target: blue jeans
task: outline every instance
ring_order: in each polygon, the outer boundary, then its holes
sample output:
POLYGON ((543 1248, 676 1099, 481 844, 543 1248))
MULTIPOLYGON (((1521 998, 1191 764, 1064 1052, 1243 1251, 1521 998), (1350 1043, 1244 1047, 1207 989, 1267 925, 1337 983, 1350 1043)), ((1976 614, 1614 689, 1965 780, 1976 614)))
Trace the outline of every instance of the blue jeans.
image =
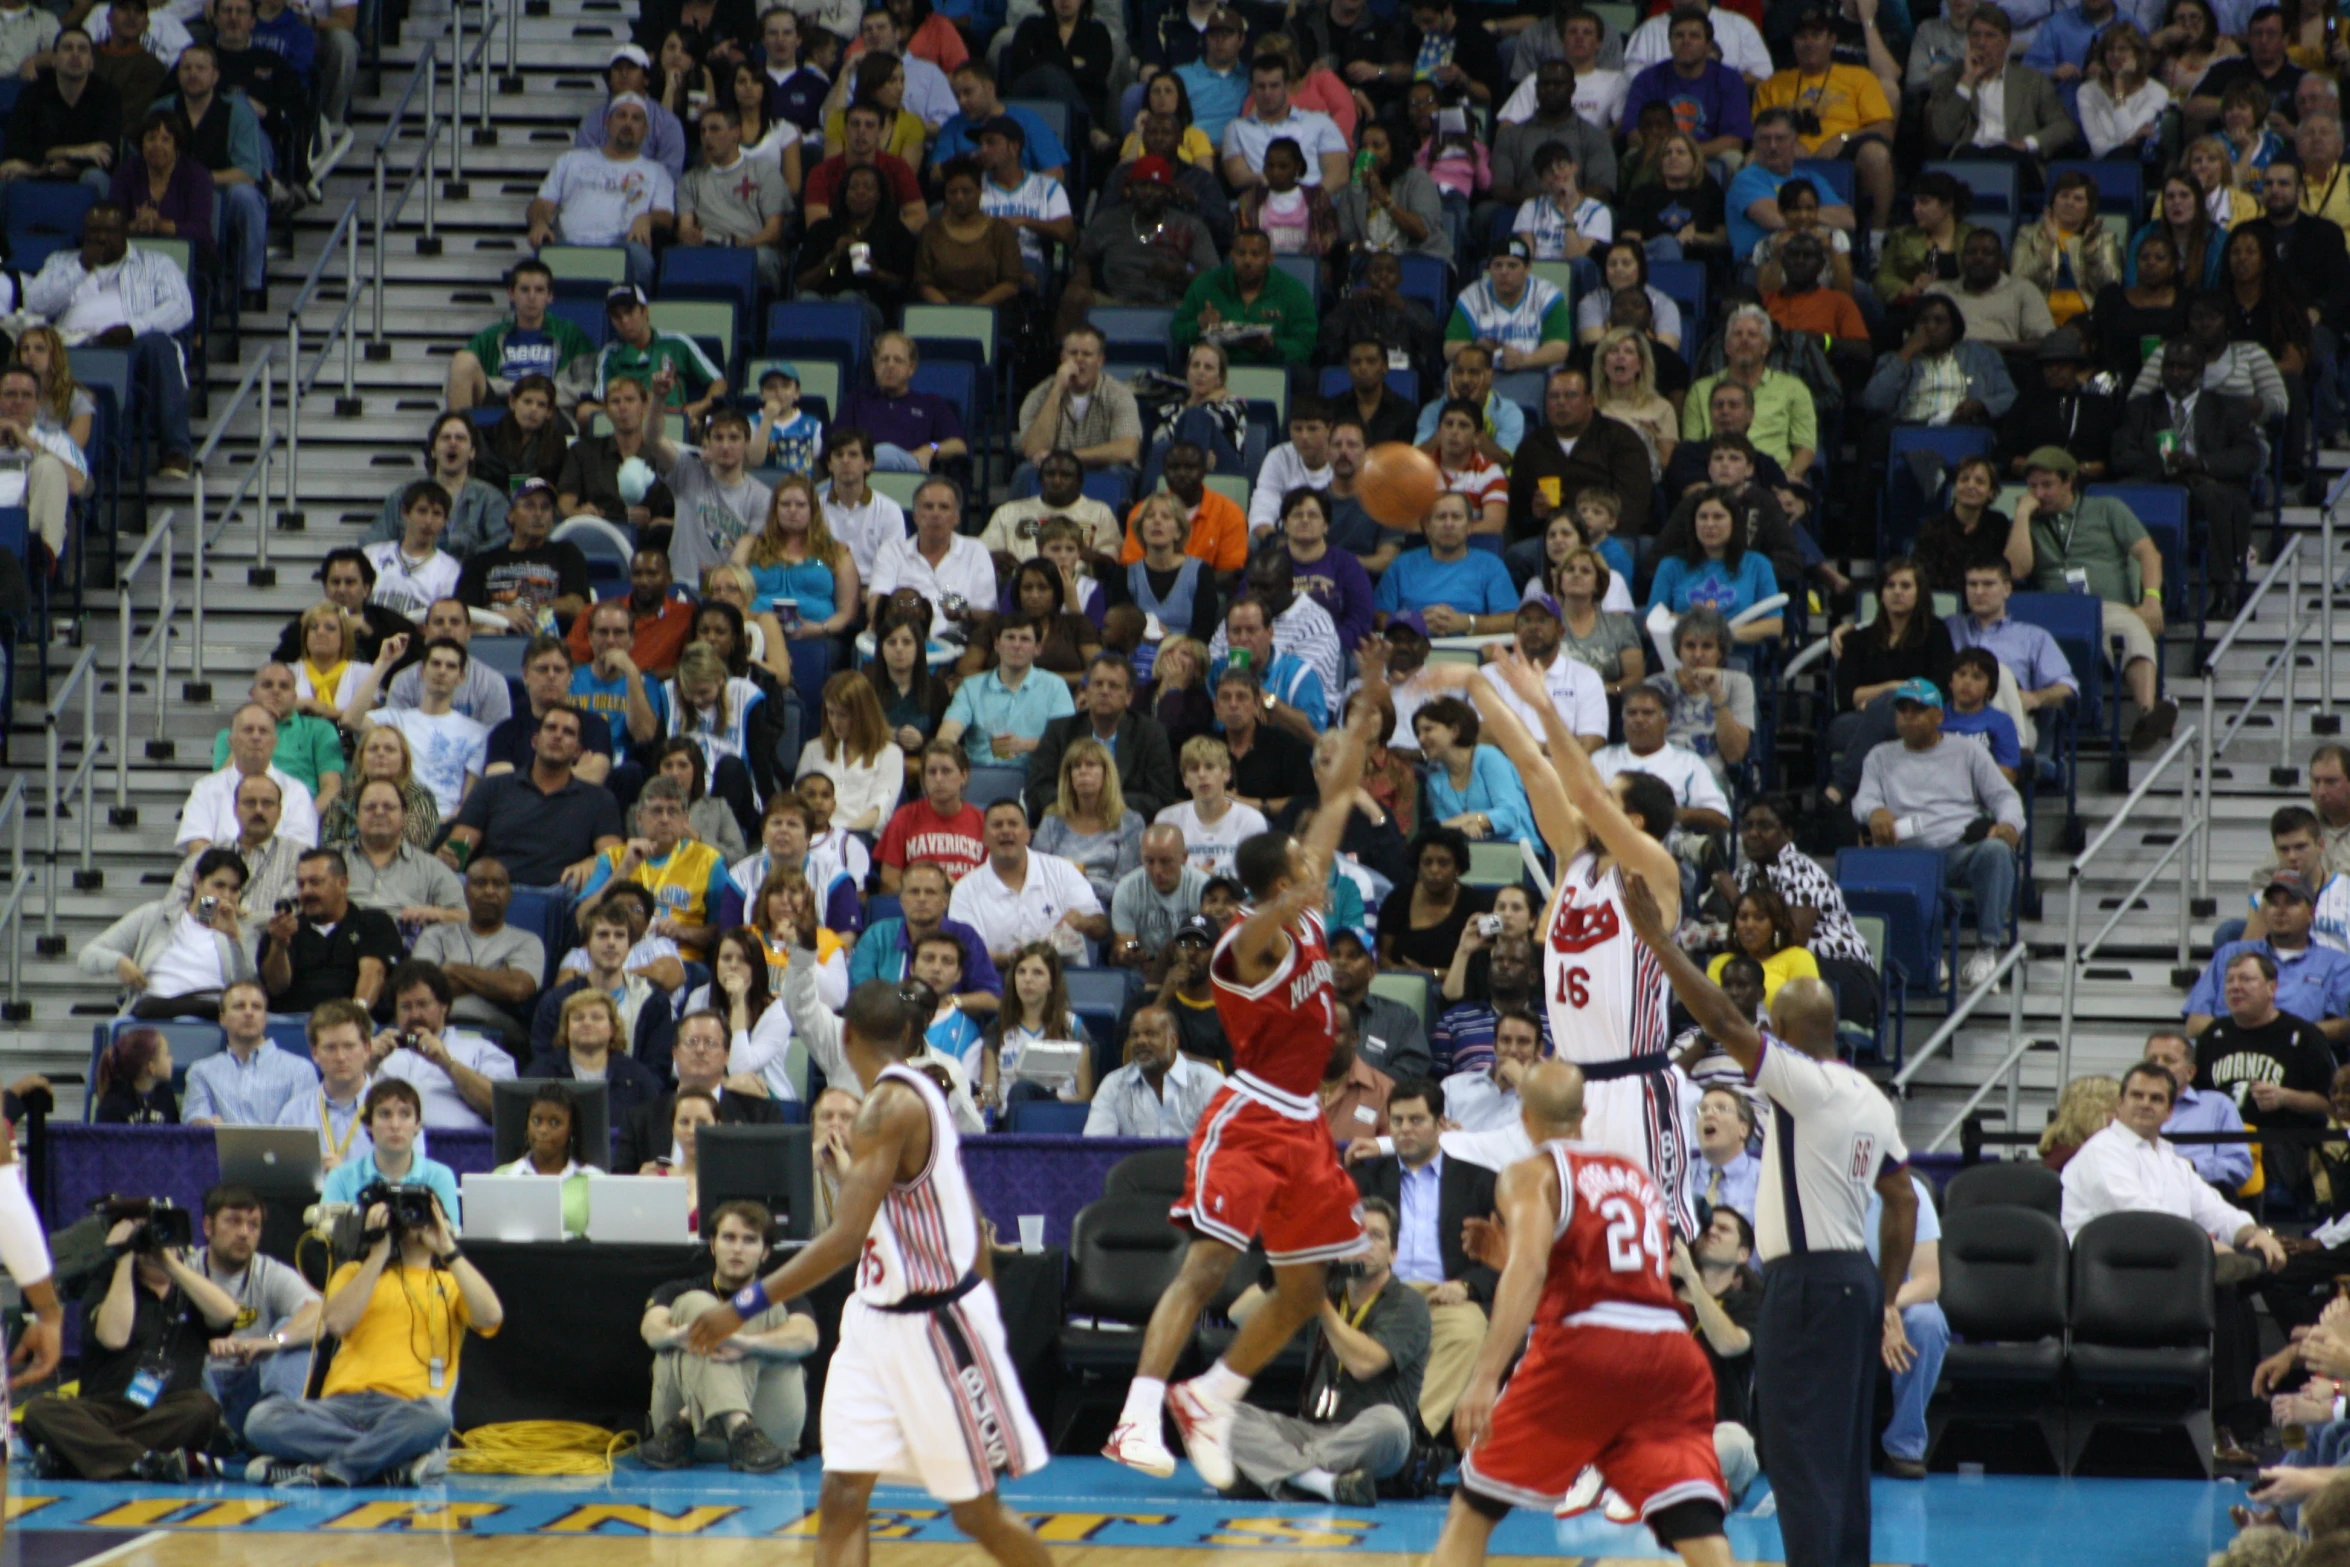
POLYGON ((222 238, 221 249, 224 259, 233 261, 239 287, 249 292, 267 287, 268 205, 260 187, 249 182, 215 189, 214 232, 222 238))
POLYGON ((1973 844, 1953 844, 1942 850, 1945 884, 1964 884, 1974 898, 1982 947, 1989 949, 2006 947, 2017 874, 2015 852, 2000 840, 1987 837, 1973 844))
POLYGON ((346 1485, 359 1486, 439 1446, 453 1427, 449 1408, 433 1399, 406 1400, 379 1393, 354 1393, 313 1400, 272 1397, 256 1406, 246 1420, 245 1438, 256 1451, 287 1462, 320 1464, 346 1485))
POLYGON ((903 448, 893 443, 881 442, 876 444, 874 465, 877 470, 899 472, 919 472, 924 471, 912 455, 903 448))
POLYGON ((189 427, 189 388, 180 346, 173 338, 161 332, 151 331, 138 334, 130 346, 133 401, 144 405, 150 428, 166 454, 189 455, 193 448, 189 427))
POLYGON ((228 1368, 217 1364, 206 1367, 204 1385, 222 1408, 222 1425, 241 1439, 249 1413, 267 1398, 299 1399, 304 1391, 311 1358, 308 1347, 295 1347, 280 1353, 266 1355, 250 1364, 228 1368))
POLYGON ((1893 1414, 1881 1440, 1884 1451, 1893 1458, 1922 1461, 1926 1450, 1926 1411, 1940 1375, 1949 1340, 1949 1326, 1938 1303, 1928 1302, 1903 1308, 1902 1317, 1905 1332, 1916 1354, 1910 1370, 1892 1376, 1893 1414))

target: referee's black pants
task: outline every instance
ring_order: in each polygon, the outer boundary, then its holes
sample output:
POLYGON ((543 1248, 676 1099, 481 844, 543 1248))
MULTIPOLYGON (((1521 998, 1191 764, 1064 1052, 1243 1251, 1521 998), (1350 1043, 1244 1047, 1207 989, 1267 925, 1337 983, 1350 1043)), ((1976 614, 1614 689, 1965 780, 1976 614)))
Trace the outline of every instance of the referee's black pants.
POLYGON ((1791 1254, 1768 1263, 1754 1349, 1763 1466, 1771 1481, 1788 1567, 1867 1567, 1870 1559, 1870 1440, 1882 1337, 1882 1287, 1878 1270, 1864 1251, 1791 1254))

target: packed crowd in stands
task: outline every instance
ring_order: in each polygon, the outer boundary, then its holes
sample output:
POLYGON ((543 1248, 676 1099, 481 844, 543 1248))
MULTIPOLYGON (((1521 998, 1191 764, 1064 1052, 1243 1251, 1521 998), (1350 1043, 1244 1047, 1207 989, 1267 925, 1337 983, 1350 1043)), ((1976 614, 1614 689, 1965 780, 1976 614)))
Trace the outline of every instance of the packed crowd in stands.
MULTIPOLYGON (((868 979, 921 986, 925 1049, 962 1130, 1185 1138, 1231 1063, 1208 966, 1241 904, 1236 845, 1309 819, 1347 700, 1370 672, 1388 693, 1327 892, 1338 1036, 1320 1097, 1380 1225, 1354 1307, 1408 1285, 1371 1392, 1328 1321, 1318 1363, 1368 1454, 1441 1437, 1474 1356, 1494 1278, 1463 1255, 1456 1220, 1491 1208, 1492 1176, 1439 1141, 1513 1126, 1519 1078, 1550 1050, 1531 885, 1479 852, 1536 840, 1525 788, 1430 662, 1513 645, 1539 666, 1566 727, 1683 866, 1684 937, 1739 1006, 1759 1012, 1790 978, 1825 978, 1863 1033, 1887 1005, 1879 963, 1817 854, 1850 843, 1928 847, 1973 905, 1961 986, 1985 984, 2013 934, 2030 797, 2078 759, 2077 709, 2108 672, 2076 666, 2035 607, 2087 595, 2136 752, 2169 739, 2164 617, 2231 612, 2256 574, 2253 498, 2296 494, 2341 426, 2338 329, 2350 295, 2334 17, 2264 4, 1682 4, 1642 17, 1437 0, 1002 8, 915 0, 805 12, 690 0, 646 8, 594 108, 518 220, 533 247, 614 249, 618 280, 584 301, 546 260, 511 268, 508 315, 454 348, 420 477, 323 566, 184 806, 174 884, 79 954, 135 1022, 216 1021, 228 1048, 178 1074, 160 1029, 120 1030, 92 1090, 100 1122, 314 1126, 345 1198, 380 1176, 458 1194, 420 1136, 484 1125, 498 1080, 602 1081, 618 1170, 693 1180, 698 1126, 810 1119, 825 1182, 838 1183, 857 1092, 832 1015, 868 979), (656 326, 670 257, 700 248, 755 250, 759 301, 848 300, 863 328, 813 398, 812 365, 656 326), (1826 634, 1834 656, 1810 792, 1789 794, 1768 744, 1784 649, 1826 634), (995 415, 922 389, 921 304, 993 309, 995 415), (1442 487, 1424 518, 1381 522, 1363 494, 1373 447, 1425 450, 1442 487), (2182 494, 2193 545, 2150 534, 2119 480, 2182 494), (1142 346, 1093 319, 1157 310, 1142 346), (303 1020, 308 1059, 270 1042, 271 1018, 303 1020), (1106 973, 1122 1001, 1082 1007, 1072 991, 1106 973), (510 924, 518 889, 558 917, 510 924)), ((2183 1016, 2121 1084, 2073 1084, 2050 1132, 2070 1229, 2117 1208, 2162 1207, 2206 1227, 2321 1380, 2350 1365, 2330 1256, 2296 1257, 2232 1201, 2264 1177, 2271 1202, 2342 1212, 2339 1148, 2166 1147, 2159 1130, 2342 1124, 2350 1097, 2350 755, 2328 745, 2183 1016)), ((148 185, 123 178, 24 295, 63 303, 0 378, 0 443, 38 445, 27 484, 62 516, 79 475, 68 345, 91 326, 169 345, 171 275, 122 264, 124 234, 152 233, 196 104, 261 105, 232 40, 286 24, 216 0, 210 49, 146 20, 189 109, 141 118, 148 185)), ((799 1307, 777 1309, 739 1377, 681 1349, 691 1316, 757 1271, 765 1214, 707 1215, 717 1273, 653 1303, 657 1457, 770 1467, 799 1446, 805 1404, 767 1385, 815 1345, 799 1307)), ((1735 1063, 1695 1027, 1674 1046, 1696 1113, 1707 1226, 1673 1266, 1718 1376, 1724 1467, 1749 1484, 1756 1106, 1735 1063)), ((300 1485, 409 1477, 444 1432, 345 1406, 255 1419, 260 1475, 300 1485)), ((38 38, 0 179, 109 165, 66 131, 114 57, 105 25, 38 38)), ((1930 1193, 1923 1196, 1886 1465, 1918 1476, 1943 1343, 1930 1193)), ((195 1441, 170 1424, 42 1439, 78 1473, 146 1473, 195 1441)), ((559 1085, 534 1108, 527 1171, 573 1177, 577 1113, 559 1085)), ((206 1272, 127 1253, 119 1273, 219 1324, 206 1272)), ((495 1330, 498 1304, 461 1271, 439 1300, 459 1329, 495 1330)), ((273 1354, 322 1329, 291 1285, 268 1311, 273 1354)), ((425 1398, 405 1366, 355 1375, 348 1396, 425 1398)), ((249 1208, 232 1190, 206 1216, 223 1267, 249 1208)), ((1296 1477, 1270 1436, 1249 1481, 1276 1494, 1296 1477)), ((404 1268, 460 1251, 434 1229, 403 1237, 404 1268)), ((339 48, 319 48, 320 117, 336 123, 339 48)))

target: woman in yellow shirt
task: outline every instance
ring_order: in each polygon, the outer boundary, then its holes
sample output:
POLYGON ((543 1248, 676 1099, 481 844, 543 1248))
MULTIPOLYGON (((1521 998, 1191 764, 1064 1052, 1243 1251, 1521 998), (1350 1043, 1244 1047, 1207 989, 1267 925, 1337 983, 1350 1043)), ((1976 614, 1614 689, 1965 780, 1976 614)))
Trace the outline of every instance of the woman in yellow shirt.
POLYGON ((1183 129, 1178 154, 1182 161, 1215 171, 1218 149, 1195 123, 1187 90, 1181 78, 1172 70, 1164 70, 1150 81, 1134 123, 1120 150, 1120 162, 1130 162, 1144 155, 1141 122, 1143 115, 1156 113, 1173 115, 1183 129))
POLYGON ((1820 978, 1817 962, 1797 938, 1790 911, 1780 895, 1765 886, 1742 892, 1734 909, 1731 926, 1732 950, 1716 956, 1709 966, 1708 975, 1718 983, 1722 970, 1733 954, 1747 955, 1762 966, 1764 977, 1764 1003, 1767 1008, 1782 986, 1793 978, 1820 978))
POLYGON ((823 123, 827 149, 845 147, 845 109, 850 104, 872 104, 881 111, 886 129, 881 150, 915 169, 922 168, 927 129, 921 119, 903 107, 905 80, 903 63, 885 53, 861 56, 848 80, 850 90, 844 101, 836 93, 836 101, 827 110, 823 123))

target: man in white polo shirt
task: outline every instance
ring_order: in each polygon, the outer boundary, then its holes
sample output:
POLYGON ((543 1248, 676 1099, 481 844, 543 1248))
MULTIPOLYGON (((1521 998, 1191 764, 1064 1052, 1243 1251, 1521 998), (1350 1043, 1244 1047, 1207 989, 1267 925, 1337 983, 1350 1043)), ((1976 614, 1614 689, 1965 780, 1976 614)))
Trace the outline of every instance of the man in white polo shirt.
POLYGON ((959 639, 971 615, 992 612, 999 596, 993 559, 977 539, 961 534, 961 489, 952 480, 936 477, 923 482, 913 495, 914 535, 884 542, 877 551, 868 596, 871 616, 877 621, 892 592, 910 586, 929 600, 941 620, 933 635, 959 639))
POLYGON ((278 784, 281 794, 278 835, 306 849, 317 846, 320 825, 311 790, 272 763, 278 736, 276 720, 264 706, 250 702, 233 715, 229 732, 230 756, 226 766, 197 780, 184 804, 174 847, 183 857, 216 843, 233 843, 239 836, 236 802, 237 787, 244 777, 265 775, 278 784))
POLYGON ((1029 850, 1030 833, 1024 807, 1016 800, 1003 800, 987 808, 984 830, 989 859, 958 882, 949 904, 949 917, 976 930, 999 970, 1008 976, 1018 949, 1036 941, 1067 941, 1057 934, 1064 928, 1098 944, 1109 940, 1110 922, 1090 884, 1075 864, 1061 857, 1029 850))
MULTIPOLYGON (((1513 624, 1519 651, 1542 671, 1550 702, 1587 752, 1597 752, 1605 745, 1608 725, 1605 683, 1592 667, 1562 652, 1563 625, 1546 598, 1523 601, 1515 612, 1513 624)), ((1544 732, 1538 712, 1506 686, 1495 693, 1514 710, 1538 740, 1544 732)))
POLYGON ((1676 802, 1678 826, 1701 832, 1724 832, 1730 827, 1728 801, 1704 760, 1687 747, 1667 740, 1668 715, 1664 695, 1654 687, 1638 686, 1625 693, 1622 706, 1625 743, 1604 746, 1592 754, 1591 761, 1603 779, 1611 780, 1620 773, 1639 771, 1654 776, 1671 788, 1676 802))
POLYGON ((1264 183, 1265 151, 1275 139, 1293 139, 1305 156, 1304 185, 1322 186, 1333 193, 1348 180, 1348 149, 1344 135, 1327 115, 1290 106, 1290 67, 1280 54, 1259 55, 1251 67, 1252 97, 1244 113, 1235 117, 1225 128, 1221 146, 1221 167, 1227 183, 1237 192, 1264 183))

